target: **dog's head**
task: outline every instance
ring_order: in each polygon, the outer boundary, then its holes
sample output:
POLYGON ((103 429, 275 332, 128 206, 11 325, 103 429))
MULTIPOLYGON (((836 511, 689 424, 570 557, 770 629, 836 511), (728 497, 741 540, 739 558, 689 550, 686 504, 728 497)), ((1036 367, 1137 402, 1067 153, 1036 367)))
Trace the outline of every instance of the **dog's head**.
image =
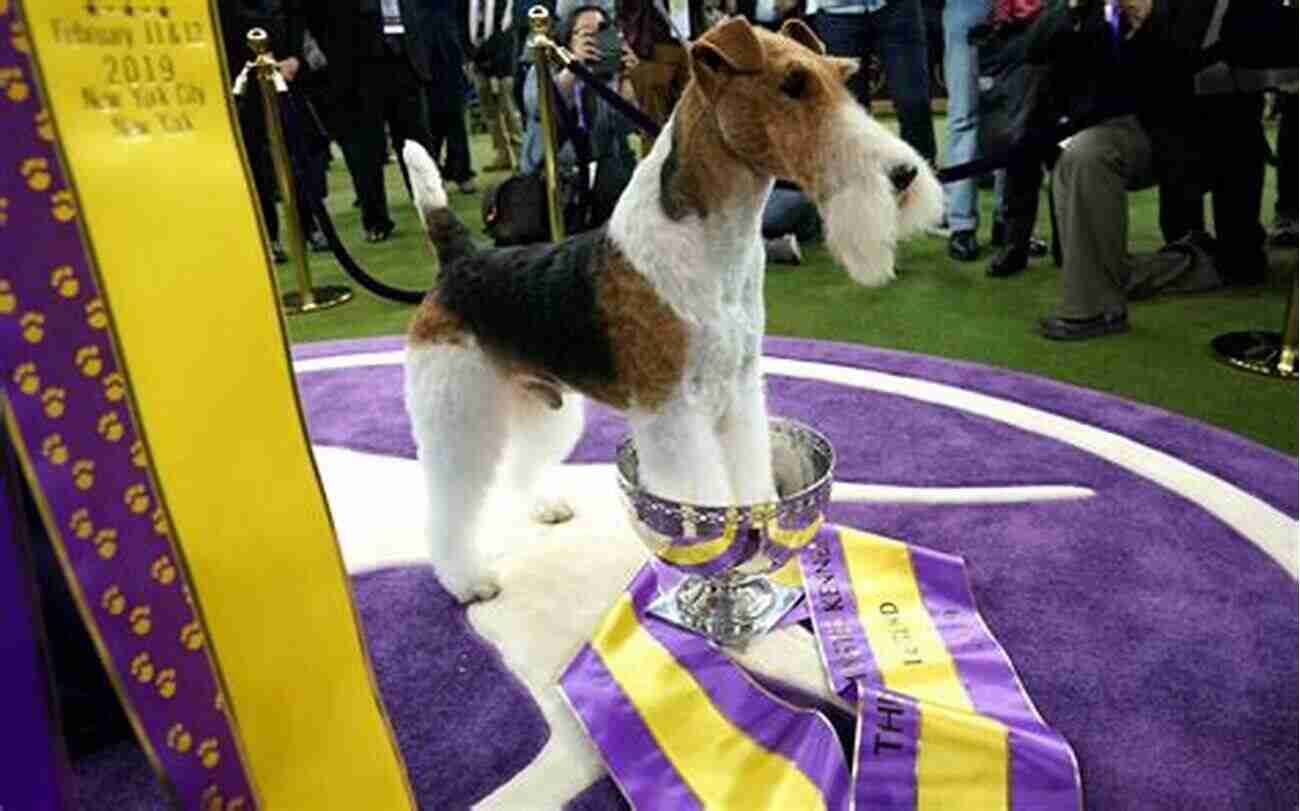
POLYGON ((856 280, 867 285, 883 284, 894 277, 894 245, 898 239, 938 221, 942 213, 942 190, 924 159, 902 140, 872 119, 850 93, 844 82, 857 71, 858 61, 827 56, 824 45, 802 21, 788 20, 777 34, 753 27, 742 17, 731 17, 717 24, 691 45, 691 68, 696 89, 714 117, 722 139, 734 157, 758 172, 796 183, 815 201, 824 219, 829 247, 856 280))

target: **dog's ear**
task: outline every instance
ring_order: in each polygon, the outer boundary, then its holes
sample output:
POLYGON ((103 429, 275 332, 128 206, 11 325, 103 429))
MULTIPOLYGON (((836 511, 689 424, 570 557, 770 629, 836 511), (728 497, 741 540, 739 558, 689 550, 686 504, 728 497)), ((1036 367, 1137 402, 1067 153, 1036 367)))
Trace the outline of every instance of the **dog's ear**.
POLYGON ((758 73, 763 67, 763 48, 750 23, 743 17, 728 17, 714 26, 692 45, 690 50, 692 74, 708 96, 713 97, 728 76, 743 73, 758 73))
POLYGON ((779 33, 794 40, 819 55, 826 55, 826 50, 824 43, 819 39, 808 25, 799 19, 789 19, 781 27, 779 33))

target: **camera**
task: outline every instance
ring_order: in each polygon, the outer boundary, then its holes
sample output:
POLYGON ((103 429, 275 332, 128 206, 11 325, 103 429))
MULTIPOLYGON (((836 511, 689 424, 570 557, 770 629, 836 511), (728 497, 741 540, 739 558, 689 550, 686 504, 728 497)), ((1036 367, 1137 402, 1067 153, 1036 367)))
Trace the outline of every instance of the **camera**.
POLYGON ((612 78, 620 72, 623 54, 623 39, 621 33, 616 26, 608 22, 603 22, 594 34, 594 42, 598 55, 597 59, 589 66, 593 74, 603 80, 612 78))

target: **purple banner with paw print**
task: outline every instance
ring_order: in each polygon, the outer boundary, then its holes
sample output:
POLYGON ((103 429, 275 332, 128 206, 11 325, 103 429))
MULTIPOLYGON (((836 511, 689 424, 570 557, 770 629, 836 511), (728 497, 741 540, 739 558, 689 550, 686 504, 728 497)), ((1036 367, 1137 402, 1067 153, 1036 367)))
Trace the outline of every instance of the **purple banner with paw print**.
MULTIPOLYGON (((134 417, 128 378, 120 364, 111 314, 103 298, 79 220, 78 202, 57 151, 55 127, 42 102, 28 34, 12 0, 0 0, 0 257, 0 371, 7 425, 78 607, 148 758, 179 807, 247 811, 255 807, 254 795, 206 642, 203 624, 191 600, 187 573, 171 539, 166 509, 159 498, 148 453, 134 417)), ((57 783, 45 783, 51 793, 30 803, 0 776, 0 808, 60 808, 57 783)), ((17 672, 0 668, 0 696, 27 702, 32 672, 17 672)), ((15 576, 16 558, 3 554, 0 587, 7 599, 31 591, 6 589, 15 576)), ((21 755, 37 757, 48 748, 51 724, 39 738, 22 737, 21 755)), ((34 791, 28 771, 8 761, 3 771, 34 791)), ((7 610, 0 650, 20 641, 7 610)))

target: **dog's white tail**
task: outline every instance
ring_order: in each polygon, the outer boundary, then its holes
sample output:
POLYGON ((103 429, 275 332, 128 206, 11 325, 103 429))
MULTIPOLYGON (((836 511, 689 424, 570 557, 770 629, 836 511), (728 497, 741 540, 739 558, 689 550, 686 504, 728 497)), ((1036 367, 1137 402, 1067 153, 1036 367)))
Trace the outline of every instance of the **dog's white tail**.
POLYGON ((448 208, 448 200, 441 176, 436 163, 423 146, 411 139, 407 139, 403 149, 403 159, 406 165, 417 208, 423 221, 428 225, 428 215, 434 211, 448 208))
POLYGON ((402 154, 407 170, 418 213, 443 268, 465 256, 475 254, 478 250, 473 241, 469 230, 448 207, 448 200, 440 172, 434 160, 422 146, 409 138, 405 143, 402 154))

